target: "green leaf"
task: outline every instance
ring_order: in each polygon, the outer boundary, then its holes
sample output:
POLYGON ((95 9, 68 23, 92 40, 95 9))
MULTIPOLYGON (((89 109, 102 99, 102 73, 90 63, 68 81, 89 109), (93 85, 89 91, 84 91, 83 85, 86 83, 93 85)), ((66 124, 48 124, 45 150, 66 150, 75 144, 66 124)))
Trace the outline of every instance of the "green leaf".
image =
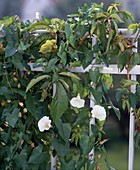
POLYGON ((72 33, 70 26, 67 22, 65 25, 65 31, 64 29, 66 36, 67 41, 70 37, 72 33))
POLYGON ((55 57, 55 58, 50 59, 48 64, 46 68, 45 66, 45 72, 50 72, 57 67, 56 64, 58 62, 58 58, 55 57))
POLYGON ((130 24, 128 27, 128 31, 131 30, 133 30, 133 34, 135 34, 137 32, 138 26, 137 24, 130 24))
POLYGON ((27 44, 29 43, 25 44, 21 41, 19 45, 17 50, 19 51, 23 51, 30 47, 31 45, 32 44, 27 44))
POLYGON ((72 34, 69 39, 70 44, 74 47, 75 47, 75 44, 77 39, 77 35, 72 34))
POLYGON ((51 109, 51 115, 54 121, 55 122, 59 120, 59 119, 64 113, 67 109, 68 107, 68 97, 66 92, 65 89, 62 84, 58 82, 56 86, 57 90, 56 88, 56 93, 53 99, 52 98, 51 109))
POLYGON ((9 57, 14 55, 17 51, 18 40, 15 34, 14 33, 12 34, 9 33, 6 37, 7 39, 7 45, 5 49, 5 57, 9 57))
POLYGON ((99 49, 99 45, 97 44, 95 44, 92 49, 93 53, 97 53, 99 49))
POLYGON ((87 121, 85 120, 89 120, 89 113, 88 115, 89 110, 87 108, 83 108, 78 115, 75 122, 74 121, 74 126, 77 125, 82 125, 80 126, 85 125, 83 124, 87 121))
POLYGON ((95 68, 95 70, 90 69, 89 72, 90 77, 91 81, 93 81, 94 84, 95 82, 95 85, 98 83, 101 75, 99 68, 95 68))
POLYGON ((119 121, 121 117, 121 114, 119 108, 116 108, 110 100, 110 102, 111 106, 115 113, 118 119, 119 121))
POLYGON ((140 133, 138 133, 137 135, 136 133, 135 140, 135 144, 136 148, 140 149, 140 133))
POLYGON ((18 118, 18 116, 20 109, 15 108, 10 115, 10 113, 8 113, 6 117, 6 121, 7 121, 10 127, 11 125, 14 129, 16 122, 17 124, 18 118))
POLYGON ((95 31, 96 27, 95 23, 91 25, 90 31, 90 35, 93 35, 94 31, 95 31))
POLYGON ((108 52, 109 49, 110 51, 110 46, 113 39, 114 33, 114 31, 113 30, 109 30, 109 35, 108 39, 106 52, 108 52))
POLYGON ((14 158, 14 162, 17 168, 24 170, 26 170, 28 165, 27 160, 28 157, 26 149, 22 149, 20 153, 15 155, 14 158))
POLYGON ((28 95, 25 101, 25 104, 27 109, 35 120, 39 120, 40 118, 44 116, 44 112, 47 113, 46 109, 47 105, 46 104, 39 101, 40 97, 39 99, 37 95, 33 96, 32 92, 31 94, 30 92, 29 97, 28 95))
POLYGON ((118 88, 116 92, 116 95, 115 95, 117 102, 121 99, 122 99, 122 97, 124 94, 125 93, 123 89, 119 88, 118 88))
POLYGON ((63 140, 67 143, 69 140, 69 139, 71 132, 71 127, 70 123, 63 123, 60 119, 58 122, 57 120, 56 126, 58 129, 59 133, 63 140))
POLYGON ((69 162, 65 162, 64 159, 62 159, 60 160, 61 164, 61 170, 74 170, 75 169, 75 165, 76 161, 74 160, 70 160, 69 162))
POLYGON ((105 48, 107 43, 106 32, 106 30, 105 25, 98 23, 97 28, 97 36, 101 42, 103 47, 102 52, 102 53, 105 52, 105 48))
POLYGON ((74 62, 70 62, 70 68, 80 67, 81 65, 81 61, 72 61, 74 62))
POLYGON ((91 64, 94 58, 95 58, 92 50, 85 49, 84 53, 83 54, 82 64, 83 68, 85 68, 89 66, 89 64, 91 64))
POLYGON ((135 108, 136 106, 137 99, 135 94, 131 93, 129 93, 128 98, 130 105, 132 108, 135 108))
POLYGON ((132 57, 131 65, 131 69, 135 67, 136 65, 140 63, 140 54, 138 53, 134 53, 134 55, 132 57))
POLYGON ((124 88, 127 87, 131 86, 132 85, 138 85, 139 83, 140 82, 133 80, 129 80, 123 79, 122 78, 121 83, 124 88))
POLYGON ((116 20, 121 23, 123 23, 123 20, 116 14, 111 14, 110 17, 111 18, 116 20))
POLYGON ((95 161, 91 161, 89 159, 87 163, 88 167, 88 170, 93 170, 95 167, 96 166, 95 161))
POLYGON ((7 26, 8 26, 15 22, 15 17, 13 16, 9 16, 11 17, 7 16, 5 17, 1 20, 0 21, 0 25, 5 24, 7 26))
POLYGON ((22 55, 14 55, 12 58, 12 62, 17 69, 23 70, 24 68, 23 63, 22 65, 22 60, 23 60, 21 56, 22 55))
POLYGON ((97 126, 97 125, 92 124, 91 126, 91 130, 95 138, 96 137, 98 136, 98 132, 99 130, 97 126))
POLYGON ((26 89, 26 93, 27 92, 36 84, 42 80, 50 77, 49 75, 44 75, 40 76, 31 80, 26 89))
POLYGON ((49 152, 48 151, 44 152, 42 152, 43 148, 43 147, 44 146, 40 145, 36 147, 35 147, 31 154, 31 155, 28 162, 30 164, 36 164, 37 165, 42 163, 46 160, 50 158, 49 152))
POLYGON ((118 32, 118 27, 117 23, 113 20, 112 21, 113 26, 112 26, 114 29, 117 34, 118 32))
POLYGON ((75 74, 70 72, 60 72, 59 75, 69 77, 71 78, 75 78, 79 80, 81 79, 75 74))
POLYGON ((80 146, 82 150, 84 155, 86 155, 93 149, 95 141, 95 138, 93 136, 89 136, 86 134, 82 134, 80 140, 80 146))
POLYGON ((61 54, 58 54, 61 59, 61 61, 64 67, 66 65, 67 61, 67 54, 64 50, 61 54))
POLYGON ((52 140, 52 145, 54 148, 58 153, 61 157, 63 157, 68 153, 69 149, 69 143, 70 142, 66 143, 55 138, 52 140))
POLYGON ((117 63, 119 70, 120 68, 120 72, 123 70, 126 65, 128 61, 129 51, 125 51, 119 55, 118 58, 118 65, 117 63))
POLYGON ((46 59, 44 58, 40 58, 36 60, 33 64, 33 68, 39 67, 43 67, 43 66, 46 61, 46 59))
POLYGON ((0 89, 0 95, 4 95, 5 96, 11 93, 9 89, 7 87, 3 86, 1 86, 0 89))
POLYGON ((140 85, 138 85, 140 84, 136 85, 136 94, 139 98, 140 96, 140 85))
POLYGON ((31 23, 30 25, 27 29, 31 31, 31 32, 35 30, 45 29, 49 28, 47 29, 50 29, 50 22, 39 21, 41 22, 31 23))
POLYGON ((12 45, 8 45, 6 46, 5 57, 9 57, 15 54, 17 50, 18 49, 14 48, 12 45))
POLYGON ((65 66, 67 61, 67 54, 65 50, 66 46, 67 45, 63 42, 62 41, 59 48, 59 52, 57 54, 60 58, 63 65, 65 66))
POLYGON ((91 91, 91 92, 94 97, 96 102, 99 103, 101 102, 104 95, 103 91, 99 88, 97 89, 92 88, 91 91))
POLYGON ((107 91, 108 90, 112 87, 113 83, 113 80, 112 75, 108 74, 103 74, 101 78, 102 78, 102 84, 105 91, 106 93, 107 91))
POLYGON ((62 79, 59 78, 59 80, 65 88, 68 92, 69 90, 69 86, 67 82, 62 79))
POLYGON ((76 170, 80 170, 81 168, 85 166, 85 165, 88 160, 87 158, 79 157, 78 161, 77 162, 76 170))
POLYGON ((130 18, 131 22, 134 22, 134 18, 132 14, 133 13, 128 12, 130 11, 124 10, 122 10, 120 11, 127 26, 129 23, 128 21, 130 18))

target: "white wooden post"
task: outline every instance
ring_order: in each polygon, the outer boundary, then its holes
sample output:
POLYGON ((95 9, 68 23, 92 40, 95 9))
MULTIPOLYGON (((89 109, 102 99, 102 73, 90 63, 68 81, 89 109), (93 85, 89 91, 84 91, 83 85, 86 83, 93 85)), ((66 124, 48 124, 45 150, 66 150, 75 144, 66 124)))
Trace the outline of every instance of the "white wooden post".
MULTIPOLYGON (((90 130, 89 134, 92 135, 93 134, 91 128, 91 126, 95 124, 95 118, 91 118, 90 123, 89 127, 90 125, 90 130)), ((94 161, 94 147, 89 154, 89 159, 92 161, 94 161)), ((91 108, 95 105, 94 98, 92 94, 91 93, 90 106, 91 108)))
MULTIPOLYGON (((135 123, 135 118, 132 108, 130 112, 129 128, 129 146, 128 161, 128 170, 133 170, 134 168, 134 137, 135 123)), ((136 86, 134 85, 132 86, 131 87, 131 92, 134 93, 135 93, 136 86)), ((136 75, 131 75, 131 80, 136 80, 136 75)))
MULTIPOLYGON (((53 157, 51 154, 51 170, 56 170, 56 156, 53 157)), ((53 84, 53 98, 55 96, 56 90, 56 84, 53 84)), ((52 149, 53 149, 53 148, 52 147, 52 149)))
MULTIPOLYGON (((134 139, 135 123, 135 118, 132 108, 130 112, 129 127, 129 146, 128 161, 128 170, 133 170, 134 168, 134 139)), ((137 76, 135 75, 138 73, 138 69, 136 73, 131 75, 131 80, 135 80, 135 81, 137 80, 137 76)), ((132 85, 134 86, 131 86, 131 92, 134 93, 135 93, 136 89, 136 85, 132 85)), ((135 42, 134 44, 136 48, 133 49, 134 52, 137 52, 138 42, 135 42)))

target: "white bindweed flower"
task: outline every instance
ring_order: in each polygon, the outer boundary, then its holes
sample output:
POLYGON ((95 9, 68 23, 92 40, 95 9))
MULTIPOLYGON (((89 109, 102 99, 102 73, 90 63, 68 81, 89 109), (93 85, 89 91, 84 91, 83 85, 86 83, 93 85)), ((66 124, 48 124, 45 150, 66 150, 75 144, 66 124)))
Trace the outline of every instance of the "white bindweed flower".
POLYGON ((84 99, 81 99, 79 94, 78 93, 77 97, 73 97, 70 101, 70 104, 74 107, 80 108, 84 107, 85 101, 84 99))
POLYGON ((94 107, 93 105, 93 108, 91 112, 92 113, 92 117, 99 119, 101 121, 105 120, 106 118, 106 110, 104 109, 105 108, 99 105, 95 105, 94 107))
POLYGON ((48 116, 45 116, 41 118, 38 122, 38 127, 41 132, 43 132, 45 130, 49 130, 51 126, 51 121, 48 116))

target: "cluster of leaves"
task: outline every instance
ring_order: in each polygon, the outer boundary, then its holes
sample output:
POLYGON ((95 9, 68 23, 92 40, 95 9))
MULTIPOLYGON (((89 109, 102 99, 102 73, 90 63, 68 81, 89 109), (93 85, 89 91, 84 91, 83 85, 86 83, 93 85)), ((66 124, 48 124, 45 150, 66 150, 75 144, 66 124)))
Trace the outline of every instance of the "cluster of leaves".
MULTIPOLYGON (((84 7, 78 9, 78 13, 70 15, 66 21, 55 18, 51 20, 47 18, 43 17, 41 21, 32 23, 28 22, 23 23, 16 17, 7 17, 0 21, 0 105, 0 169, 5 170, 19 169, 28 170, 28 169, 39 170, 50 169, 51 155, 57 156, 57 168, 63 170, 68 169, 79 170, 86 167, 89 170, 96 168, 98 164, 96 160, 89 160, 89 154, 93 148, 104 151, 104 139, 101 137, 104 132, 102 128, 103 123, 97 121, 97 125, 92 125, 91 130, 92 134, 89 136, 89 123, 91 118, 89 102, 91 94, 94 96, 94 102, 105 107, 107 114, 109 114, 108 105, 114 110, 118 118, 120 118, 120 112, 106 96, 113 83, 112 75, 108 74, 101 75, 99 67, 83 74, 79 73, 70 72, 70 69, 80 66, 85 68, 95 61, 95 64, 104 62, 107 67, 110 63, 112 57, 117 58, 116 61, 121 72, 126 65, 133 67, 139 63, 139 54, 132 51, 134 47, 131 40, 124 38, 122 34, 118 31, 118 24, 133 19, 132 15, 127 11, 123 11, 119 10, 119 4, 113 4, 108 8, 107 12, 103 11, 103 4, 93 4, 90 6, 84 5, 84 7), (49 116, 52 121, 52 128, 48 131, 40 132, 37 126, 37 122, 44 116, 49 116), (71 98, 77 96, 78 93, 82 98, 86 100, 86 106, 80 109, 72 107, 69 102, 71 98), (43 71, 33 71, 32 67, 37 70, 40 66, 43 71), (72 148, 78 145, 78 151, 72 148), (40 33, 43 28, 43 33, 40 33)), ((117 90, 117 101, 125 96, 131 107, 135 107, 137 103, 133 99, 139 97, 139 83, 128 80, 123 84, 122 88, 117 90), (137 91, 135 95, 130 92, 128 87, 137 83, 137 91)), ((112 167, 107 163, 108 168, 112 167)))

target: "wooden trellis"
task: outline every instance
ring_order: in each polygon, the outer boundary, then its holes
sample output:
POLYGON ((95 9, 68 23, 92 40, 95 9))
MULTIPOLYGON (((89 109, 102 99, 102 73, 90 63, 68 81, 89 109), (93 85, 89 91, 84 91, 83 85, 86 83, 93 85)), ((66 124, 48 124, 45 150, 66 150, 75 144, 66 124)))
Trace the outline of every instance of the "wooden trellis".
MULTIPOLYGON (((128 151, 129 149, 128 156, 128 170, 133 170, 134 168, 134 138, 135 122, 135 118, 133 114, 132 110, 132 108, 130 112, 129 125, 129 146, 128 151)), ((100 68, 100 72, 104 74, 105 73, 113 74, 118 75, 125 75, 127 74, 127 70, 125 69, 122 71, 120 73, 116 64, 112 64, 107 67, 104 65, 94 65, 90 64, 86 69, 81 68, 83 67, 78 67, 74 69, 71 69, 72 72, 76 72, 83 73, 88 71, 91 69, 100 68)), ((131 80, 137 80, 137 76, 140 75, 140 65, 136 65, 130 72, 131 78, 131 80)), ((125 37, 133 39, 135 38, 135 35, 132 36, 132 32, 130 30, 128 33, 127 29, 119 29, 119 33, 120 31, 125 37)), ((56 162, 56 159, 54 158, 52 158, 51 165, 51 170, 56 170, 55 166, 56 162)), ((29 64, 33 72, 34 71, 43 71, 41 67, 35 68, 33 68, 31 63, 29 64)), ((46 33, 46 30, 39 30, 35 31, 35 34, 39 34, 46 33)), ((136 85, 132 85, 134 86, 131 86, 131 92, 134 93, 135 93, 136 85)), ((93 96, 91 96, 90 102, 90 106, 93 106, 94 104, 93 96)), ((90 122, 90 126, 95 123, 94 117, 90 122)), ((91 159, 94 159, 94 150, 92 150, 92 155, 93 155, 91 159)), ((96 40, 94 37, 93 40, 93 46, 96 42, 96 40)), ((135 42, 135 47, 139 46, 138 45, 138 42, 135 42)), ((134 51, 137 52, 137 48, 135 48, 134 51)), ((55 86, 53 90, 55 91, 55 86)), ((90 131, 89 133, 91 133, 90 131)))

